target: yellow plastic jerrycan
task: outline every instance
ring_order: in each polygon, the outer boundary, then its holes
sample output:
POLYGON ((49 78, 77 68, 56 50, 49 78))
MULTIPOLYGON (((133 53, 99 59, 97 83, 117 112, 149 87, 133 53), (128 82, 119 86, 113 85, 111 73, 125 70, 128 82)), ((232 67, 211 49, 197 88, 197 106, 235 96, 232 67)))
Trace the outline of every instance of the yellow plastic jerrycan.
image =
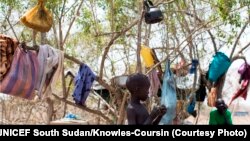
POLYGON ((151 48, 148 47, 144 45, 142 45, 141 48, 141 52, 140 53, 143 59, 145 66, 148 68, 152 67, 154 65, 154 61, 151 48))

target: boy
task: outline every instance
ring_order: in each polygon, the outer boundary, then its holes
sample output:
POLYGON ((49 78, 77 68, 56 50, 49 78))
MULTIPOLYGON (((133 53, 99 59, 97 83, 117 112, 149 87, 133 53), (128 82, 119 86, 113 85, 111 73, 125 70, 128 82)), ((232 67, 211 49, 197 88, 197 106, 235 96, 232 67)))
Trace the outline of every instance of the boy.
POLYGON ((216 105, 216 109, 214 109, 210 112, 209 125, 232 125, 232 120, 231 113, 228 109, 227 105, 225 104, 224 100, 223 100, 219 98, 218 100, 217 98, 216 105))
POLYGON ((153 109, 150 115, 144 105, 141 104, 140 101, 146 101, 146 100, 148 97, 150 82, 147 76, 140 73, 136 73, 129 76, 126 82, 126 86, 129 91, 131 94, 131 100, 128 105, 127 110, 127 114, 128 124, 131 125, 153 125, 151 124, 157 125, 160 121, 162 117, 166 112, 166 110, 167 110, 165 106, 158 107, 153 109))

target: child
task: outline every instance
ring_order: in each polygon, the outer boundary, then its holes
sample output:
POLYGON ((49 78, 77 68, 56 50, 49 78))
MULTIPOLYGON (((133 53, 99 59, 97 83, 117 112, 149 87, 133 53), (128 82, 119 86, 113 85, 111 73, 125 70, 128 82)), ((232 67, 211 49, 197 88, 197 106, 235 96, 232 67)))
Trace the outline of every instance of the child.
POLYGON ((160 121, 162 117, 166 112, 166 110, 167 110, 165 106, 157 107, 158 108, 155 107, 152 111, 150 115, 144 105, 141 104, 140 101, 145 101, 147 100, 149 91, 150 83, 149 79, 144 75, 140 73, 136 73, 129 76, 126 82, 126 86, 129 91, 130 91, 131 95, 131 100, 128 105, 127 110, 127 114, 128 124, 131 125, 150 125, 154 124, 157 125, 160 121))
POLYGON ((227 105, 225 104, 224 99, 223 101, 220 97, 218 100, 217 98, 216 105, 216 109, 214 109, 210 112, 209 125, 232 125, 232 118, 231 113, 228 109, 227 105))

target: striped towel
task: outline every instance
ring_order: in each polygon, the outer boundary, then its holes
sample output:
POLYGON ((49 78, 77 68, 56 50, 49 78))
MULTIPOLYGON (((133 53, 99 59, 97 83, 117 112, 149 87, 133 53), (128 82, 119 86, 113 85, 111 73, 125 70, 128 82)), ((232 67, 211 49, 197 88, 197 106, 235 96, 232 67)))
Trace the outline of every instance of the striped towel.
POLYGON ((15 96, 21 97, 30 100, 34 98, 35 94, 34 95, 35 84, 37 83, 38 73, 38 63, 37 56, 35 52, 29 51, 25 52, 21 47, 17 47, 17 48, 14 55, 13 61, 11 65, 10 70, 6 76, 1 82, 0 80, 0 92, 10 95, 15 96))

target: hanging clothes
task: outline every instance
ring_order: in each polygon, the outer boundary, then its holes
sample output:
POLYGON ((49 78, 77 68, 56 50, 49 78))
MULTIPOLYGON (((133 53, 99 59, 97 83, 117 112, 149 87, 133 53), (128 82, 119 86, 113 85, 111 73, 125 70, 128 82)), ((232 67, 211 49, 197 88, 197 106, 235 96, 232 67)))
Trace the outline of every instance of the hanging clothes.
POLYGON ((232 102, 233 101, 237 98, 240 97, 242 97, 245 101, 247 97, 248 88, 249 90, 250 76, 250 65, 246 64, 248 63, 243 63, 245 64, 242 64, 238 71, 239 74, 241 74, 240 80, 241 86, 241 88, 234 94, 229 103, 229 106, 232 102))
POLYGON ((84 105, 87 98, 89 94, 93 83, 96 78, 96 76, 92 71, 86 64, 82 64, 79 69, 77 76, 75 78, 75 91, 74 89, 73 97, 75 101, 75 103, 80 105, 84 105))
POLYGON ((38 76, 38 71, 39 71, 38 67, 38 63, 37 56, 36 52, 30 51, 29 50, 25 51, 22 47, 17 47, 14 55, 13 62, 12 62, 10 70, 4 79, 0 83, 0 92, 14 96, 16 96, 31 100, 32 99, 34 98, 35 94, 34 95, 35 87, 36 82, 37 84, 38 76))
POLYGON ((19 43, 17 40, 2 34, 0 34, 0 81, 4 79, 5 76, 8 72, 11 66, 11 65, 15 51, 19 43))
POLYGON ((248 63, 243 63, 238 70, 238 73, 241 75, 239 83, 240 81, 240 84, 242 80, 250 80, 250 65, 246 64, 248 63))
POLYGON ((204 102, 206 95, 206 85, 204 79, 203 81, 203 77, 201 74, 200 79, 200 86, 198 90, 196 92, 196 101, 203 102, 204 102))
POLYGON ((161 83, 159 79, 158 74, 156 70, 157 69, 155 69, 151 71, 148 75, 150 81, 149 96, 149 97, 153 96, 157 94, 159 89, 161 85, 161 83))
POLYGON ((246 100, 247 96, 248 89, 249 87, 248 88, 249 84, 249 80, 243 80, 241 87, 238 91, 234 94, 229 103, 230 106, 233 100, 234 101, 236 98, 241 97, 245 100, 246 100))
POLYGON ((41 45, 39 48, 39 52, 37 57, 39 62, 39 72, 38 83, 36 84, 36 88, 38 91, 38 95, 41 99, 42 95, 43 94, 48 95, 53 93, 53 89, 51 88, 55 88, 57 81, 60 80, 60 76, 62 72, 64 56, 64 54, 63 52, 48 45, 41 45))
POLYGON ((166 106, 167 110, 166 114, 163 116, 160 122, 160 124, 172 124, 173 120, 176 116, 176 106, 177 102, 176 91, 175 83, 173 74, 170 68, 170 61, 168 60, 166 64, 165 72, 163 80, 162 92, 161 99, 161 104, 166 106))

